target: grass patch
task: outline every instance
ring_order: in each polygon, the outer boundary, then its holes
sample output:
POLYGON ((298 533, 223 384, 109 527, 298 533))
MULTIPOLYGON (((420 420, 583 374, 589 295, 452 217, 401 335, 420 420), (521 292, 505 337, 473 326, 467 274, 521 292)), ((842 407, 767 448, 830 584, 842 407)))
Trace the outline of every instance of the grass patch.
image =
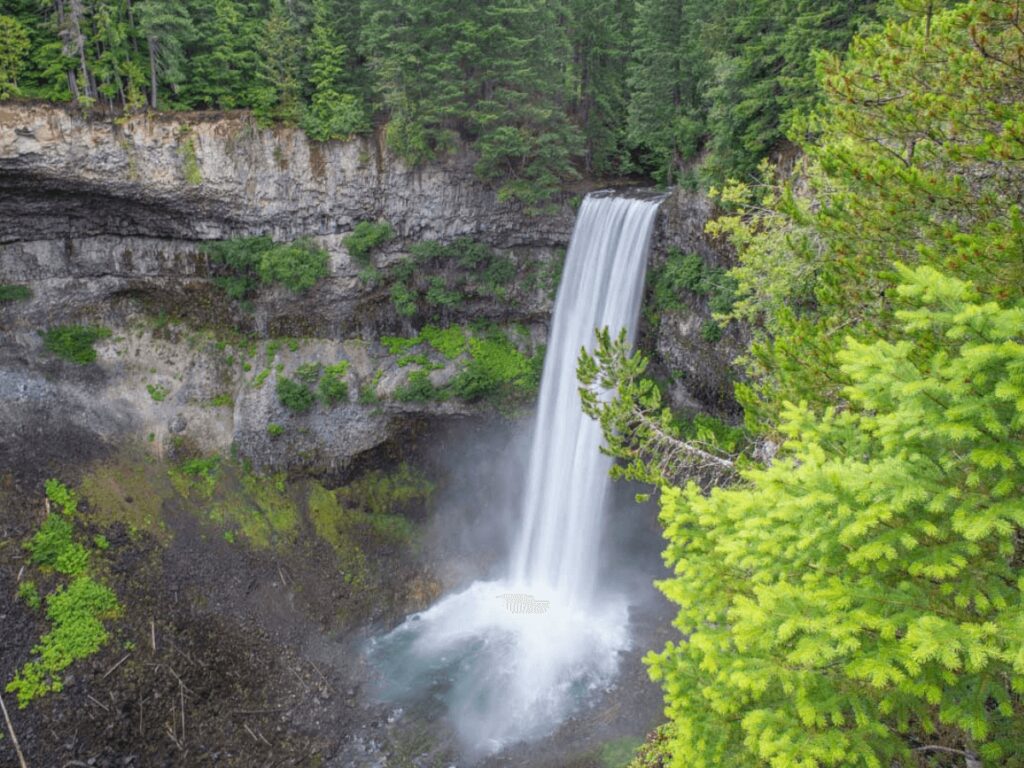
POLYGON ((28 300, 32 298, 33 292, 28 286, 13 284, 0 284, 0 303, 28 300))
POLYGON ((73 363, 83 365, 91 363, 96 360, 97 355, 93 345, 98 341, 109 337, 113 334, 109 329, 97 326, 62 325, 48 330, 43 337, 45 349, 73 363))
POLYGON ((267 426, 267 434, 272 438, 276 438, 283 434, 285 430, 283 426, 279 424, 275 423, 269 423, 267 426))
POLYGON ((110 462, 95 465, 82 479, 80 489, 89 506, 89 520, 101 525, 109 525, 119 522, 124 524, 133 535, 144 530, 162 540, 170 534, 162 518, 163 502, 175 496, 175 488, 164 465, 149 456, 136 455, 129 451, 124 451, 110 462))

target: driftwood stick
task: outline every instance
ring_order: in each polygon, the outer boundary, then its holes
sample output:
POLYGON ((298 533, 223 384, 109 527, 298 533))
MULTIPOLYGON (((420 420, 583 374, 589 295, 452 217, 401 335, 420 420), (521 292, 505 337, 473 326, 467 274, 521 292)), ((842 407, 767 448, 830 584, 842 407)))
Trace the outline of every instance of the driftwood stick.
POLYGON ((28 768, 24 756, 22 752, 6 707, 0 696, 0 705, 7 728, 12 740, 12 743, 20 764, 20 768, 28 768))

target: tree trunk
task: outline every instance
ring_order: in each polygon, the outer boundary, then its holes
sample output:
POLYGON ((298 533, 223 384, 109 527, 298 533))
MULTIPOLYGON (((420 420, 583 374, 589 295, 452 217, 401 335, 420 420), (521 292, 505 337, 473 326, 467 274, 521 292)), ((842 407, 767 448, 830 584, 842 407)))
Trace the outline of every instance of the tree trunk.
POLYGON ((157 67, 156 63, 157 41, 151 36, 147 38, 147 43, 149 50, 151 95, 150 102, 151 109, 158 110, 157 85, 157 67))

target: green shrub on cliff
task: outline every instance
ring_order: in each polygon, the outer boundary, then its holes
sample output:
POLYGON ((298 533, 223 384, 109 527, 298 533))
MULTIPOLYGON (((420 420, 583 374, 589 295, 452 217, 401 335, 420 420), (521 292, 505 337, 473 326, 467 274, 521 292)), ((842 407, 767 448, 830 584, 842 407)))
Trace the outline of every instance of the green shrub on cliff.
POLYGON ((110 337, 112 333, 109 329, 96 326, 65 325, 56 327, 49 330, 44 334, 44 345, 47 350, 65 359, 77 364, 84 365, 95 361, 97 355, 93 346, 97 341, 110 337))
POLYGON ((351 233, 343 238, 343 243, 351 256, 356 262, 364 267, 368 265, 373 251, 395 237, 395 232, 391 225, 386 221, 373 222, 369 221, 359 221, 351 233))
POLYGON ((315 401, 314 394, 308 385, 280 375, 277 381, 276 388, 276 393, 281 404, 293 413, 302 414, 311 410, 315 401))
POLYGON ((203 247, 214 268, 214 282, 234 300, 243 301, 253 297, 261 285, 281 284, 296 293, 302 293, 313 287, 328 274, 328 253, 309 238, 302 238, 289 243, 276 243, 268 236, 239 238, 211 243, 203 247))

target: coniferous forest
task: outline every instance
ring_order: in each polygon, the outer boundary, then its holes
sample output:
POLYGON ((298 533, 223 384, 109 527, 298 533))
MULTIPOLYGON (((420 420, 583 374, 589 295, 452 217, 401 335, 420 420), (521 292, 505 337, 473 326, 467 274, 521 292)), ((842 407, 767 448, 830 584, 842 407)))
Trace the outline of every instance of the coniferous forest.
MULTIPOLYGON (((598 329, 594 352, 578 352, 581 409, 600 424, 615 476, 652 488, 660 508, 668 575, 657 583, 675 615, 671 638, 643 658, 664 696, 664 723, 622 762, 636 768, 1024 768, 1024 1, 1007 0, 0 0, 0 99, 67 103, 94 117, 151 111, 249 110, 260 124, 298 127, 317 143, 371 134, 412 168, 468 149, 477 175, 531 216, 547 215, 579 179, 681 188, 708 205, 707 241, 726 255, 717 261, 667 248, 647 277, 645 324, 698 305, 703 325, 693 356, 734 343, 725 407, 674 411, 656 350, 634 348, 616 328, 598 329)), ((486 319, 514 317, 518 262, 468 238, 404 243, 386 220, 356 223, 344 246, 364 269, 349 282, 405 305, 382 343, 415 371, 396 397, 406 405, 462 398, 474 382, 439 390, 429 376, 469 355, 476 378, 516 364, 519 378, 539 387, 544 347, 518 352, 529 331, 474 330, 438 270, 501 271, 501 285, 475 299, 502 302, 486 319), (446 312, 426 317, 415 284, 426 279, 446 312), (374 266, 377 255, 407 247, 411 259, 374 266)), ((294 302, 329 275, 328 253, 306 239, 280 245, 295 262, 317 259, 294 302)), ((377 408, 383 367, 352 390, 351 405, 377 408)), ((208 246, 218 268, 257 246, 248 238, 208 246)), ((293 382, 304 415, 319 407, 311 386, 321 375, 318 361, 310 379, 293 382)), ((333 403, 349 404, 348 361, 334 362, 333 403)), ((237 291, 247 306, 274 283, 251 264, 252 281, 237 291)), ((278 253, 268 236, 256 245, 278 253)))
POLYGON ((442 155, 459 138, 470 142, 479 153, 479 174, 502 182, 506 193, 532 202, 580 173, 608 176, 639 173, 669 183, 692 181, 691 160, 706 153, 700 176, 714 180, 750 173, 762 156, 779 147, 793 114, 815 103, 815 51, 842 51, 854 34, 888 15, 875 1, 737 0, 505 0, 485 3, 450 0, 27 0, 0 2, 0 95, 73 102, 85 108, 185 110, 251 108, 260 119, 302 126, 315 140, 342 139, 386 124, 388 145, 409 161, 420 162, 442 155))

